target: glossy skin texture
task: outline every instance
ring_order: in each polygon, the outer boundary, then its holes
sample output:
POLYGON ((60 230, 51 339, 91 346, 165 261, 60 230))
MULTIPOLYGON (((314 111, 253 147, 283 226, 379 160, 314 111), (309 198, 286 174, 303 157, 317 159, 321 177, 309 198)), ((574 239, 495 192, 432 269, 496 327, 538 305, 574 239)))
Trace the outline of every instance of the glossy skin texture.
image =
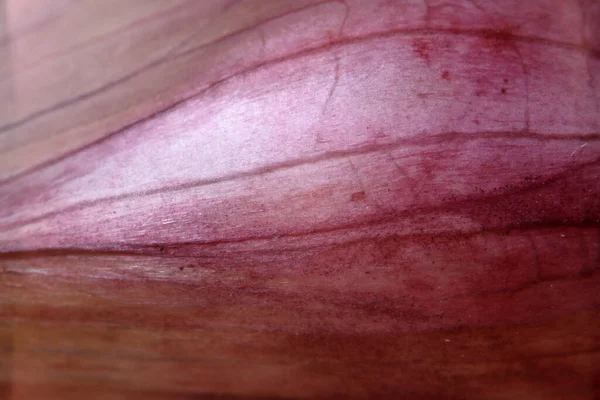
POLYGON ((0 397, 12 398, 132 398, 319 398, 594 399, 598 394, 600 219, 600 92, 600 5, 595 1, 259 1, 87 2, 83 0, 38 5, 39 15, 20 10, 20 1, 5 2, 0 59, 0 340, 0 397))

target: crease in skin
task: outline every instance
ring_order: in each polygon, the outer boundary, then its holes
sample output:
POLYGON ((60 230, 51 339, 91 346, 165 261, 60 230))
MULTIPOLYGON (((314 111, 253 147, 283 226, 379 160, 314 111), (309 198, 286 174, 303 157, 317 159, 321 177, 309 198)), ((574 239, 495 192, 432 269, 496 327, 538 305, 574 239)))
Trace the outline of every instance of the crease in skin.
MULTIPOLYGON (((401 139, 383 144, 368 145, 354 149, 324 152, 311 157, 286 161, 275 164, 267 164, 259 168, 238 172, 212 179, 195 180, 174 186, 164 185, 159 188, 134 192, 128 192, 113 196, 94 199, 77 203, 39 216, 32 220, 18 220, 13 223, 21 225, 30 223, 65 211, 74 210, 96 205, 101 203, 130 198, 147 196, 155 194, 180 191, 198 187, 207 186, 253 177, 325 161, 329 161, 337 159, 346 159, 352 156, 370 154, 399 149, 409 146, 420 147, 430 146, 444 142, 448 143, 448 137, 453 137, 449 142, 454 143, 466 143, 474 141, 502 139, 530 139, 544 141, 567 141, 588 140, 572 152, 572 156, 590 143, 600 140, 600 135, 583 135, 577 138, 570 135, 540 135, 533 133, 522 134, 518 132, 490 132, 471 134, 452 132, 415 139, 401 139)), ((600 158, 587 161, 581 161, 572 165, 570 169, 559 172, 552 176, 544 178, 544 184, 559 179, 569 173, 589 166, 596 165, 600 158)), ((485 198, 519 193, 514 191, 519 189, 515 188, 511 192, 492 194, 486 194, 485 198)), ((526 190, 537 187, 542 183, 536 183, 534 187, 526 186, 526 190)), ((12 218, 18 217, 12 214, 12 218)))
MULTIPOLYGON (((357 223, 356 227, 366 224, 373 227, 379 223, 395 221, 401 221, 414 215, 430 215, 441 214, 455 210, 460 213, 464 210, 477 209, 478 205, 484 206, 494 201, 499 201, 512 198, 519 195, 525 195, 533 191, 558 183, 579 171, 585 171, 588 166, 598 166, 599 158, 586 163, 582 163, 541 178, 525 178, 517 184, 513 184, 500 190, 493 190, 488 192, 463 194, 463 198, 445 198, 440 204, 417 206, 412 206, 403 210, 392 210, 379 216, 375 215, 367 221, 363 220, 357 223)), ((43 214, 38 217, 13 222, 4 223, 4 229, 19 228, 70 211, 79 211, 88 207, 96 206, 102 203, 147 196, 157 193, 163 193, 167 191, 162 188, 154 192, 150 191, 133 194, 127 194, 111 198, 107 198, 85 203, 74 204, 73 206, 43 214)), ((546 216, 547 222, 536 223, 535 218, 530 222, 519 221, 513 224, 505 220, 498 225, 488 226, 489 222, 480 221, 484 227, 461 229, 461 234, 488 232, 496 230, 508 230, 519 227, 552 225, 563 221, 561 216, 552 219, 550 216, 546 216)), ((593 219, 593 214, 586 218, 573 213, 562 222, 563 226, 577 225, 579 220, 582 225, 599 223, 598 219, 593 219)), ((304 232, 289 234, 281 232, 275 235, 279 238, 290 236, 301 236, 314 234, 323 230, 309 230, 304 232)), ((272 238, 273 234, 236 238, 233 242, 272 238)), ((352 229, 355 224, 340 224, 335 227, 326 229, 325 231, 332 231, 352 229)), ((195 186, 184 186, 171 189, 178 191, 189 189, 195 186)), ((214 242, 210 240, 194 242, 198 244, 209 244, 214 242)), ((454 228, 448 227, 437 232, 452 232, 454 228)), ((231 178, 235 180, 245 178, 247 174, 231 178)), ((226 239, 218 239, 216 243, 228 243, 226 239)), ((215 182, 204 182, 203 185, 211 185, 215 182)), ((436 230, 432 228, 430 235, 436 230)), ((293 168, 288 165, 283 168, 293 168)), ((261 171, 258 176, 265 172, 261 171)))
MULTIPOLYGON (((401 240, 421 240, 426 238, 463 240, 484 235, 501 235, 510 236, 513 232, 532 231, 548 229, 596 229, 599 221, 557 221, 522 223, 510 226, 484 227, 470 227, 457 231, 451 227, 425 233, 410 232, 406 233, 399 233, 389 226, 405 215, 399 213, 393 219, 388 215, 384 218, 339 225, 331 228, 315 229, 290 233, 281 233, 242 237, 230 239, 220 238, 215 240, 177 241, 168 242, 154 241, 146 243, 113 243, 109 242, 91 245, 40 247, 30 249, 0 250, 0 259, 9 259, 27 257, 74 255, 158 255, 163 254, 169 257, 195 257, 201 259, 221 258, 224 254, 233 256, 250 252, 260 254, 277 254, 281 252, 299 252, 321 250, 325 247, 353 245, 363 240, 374 240, 378 238, 393 238, 401 240), (371 232, 374 228, 381 231, 374 236, 371 232), (247 249, 238 246, 252 246, 247 249), (303 244, 298 244, 299 239, 303 244)), ((428 212, 435 212, 439 209, 433 209, 428 212)), ((566 236, 561 232, 561 238, 566 236)))
MULTIPOLYGON (((499 204, 506 202, 519 202, 519 196, 534 196, 536 190, 547 188, 551 192, 554 186, 559 187, 564 184, 562 180, 580 172, 586 171, 586 167, 599 165, 597 159, 586 164, 574 165, 551 176, 530 178, 525 175, 518 185, 479 194, 473 193, 467 193, 463 199, 459 197, 443 199, 438 205, 423 206, 412 206, 404 210, 392 210, 388 212, 374 214, 367 220, 362 219, 354 223, 338 224, 334 227, 325 229, 310 229, 293 233, 278 232, 275 236, 279 238, 310 235, 320 232, 328 232, 358 228, 366 224, 372 228, 382 223, 399 222, 418 215, 426 216, 451 212, 468 213, 480 209, 485 210, 488 204, 495 202, 499 204)), ((584 226, 597 224, 598 220, 594 218, 594 208, 599 206, 593 202, 589 204, 591 214, 586 217, 580 212, 569 211, 562 216, 552 217, 544 211, 537 217, 532 215, 530 221, 520 220, 511 223, 509 218, 495 223, 485 220, 481 220, 482 227, 461 229, 460 234, 478 233, 508 230, 519 227, 536 226, 552 226, 557 224, 565 226, 584 226), (542 218, 540 222, 536 222, 537 218, 542 218)), ((225 239, 207 240, 192 242, 178 241, 180 245, 195 243, 204 245, 214 243, 240 242, 259 239, 269 239, 273 237, 273 233, 266 233, 265 235, 241 237, 234 239, 225 239)), ((453 227, 449 226, 443 229, 441 225, 437 228, 430 226, 427 234, 451 232, 455 235, 459 234, 453 227)), ((64 209, 40 216, 37 220, 41 220, 63 213, 64 209)), ((36 220, 15 222, 15 227, 24 226, 36 220)), ((81 208, 81 204, 72 207, 76 210, 81 208)), ((519 211, 515 210, 515 216, 519 216, 519 211)), ((90 204, 83 204, 84 207, 90 207, 90 204)), ((5 225, 6 230, 11 225, 5 225)), ((411 232, 408 236, 415 236, 411 232)))
MULTIPOLYGON (((366 144, 360 147, 346 150, 316 151, 314 156, 303 158, 288 160, 272 164, 267 164, 258 168, 234 173, 230 175, 207 180, 198 180, 176 186, 163 186, 157 190, 172 191, 234 180, 249 176, 253 176, 328 160, 343 159, 353 156, 399 149, 405 146, 420 147, 430 146, 446 142, 459 143, 466 143, 483 140, 508 139, 529 139, 543 141, 565 141, 570 142, 585 141, 580 145, 574 147, 571 157, 582 151, 582 149, 600 140, 600 134, 584 134, 580 135, 564 134, 543 134, 538 132, 506 131, 482 131, 477 133, 459 132, 446 132, 438 134, 430 134, 425 137, 413 138, 403 138, 379 144, 366 144)), ((140 192, 132 192, 123 194, 124 196, 149 194, 153 191, 147 191, 140 192)))

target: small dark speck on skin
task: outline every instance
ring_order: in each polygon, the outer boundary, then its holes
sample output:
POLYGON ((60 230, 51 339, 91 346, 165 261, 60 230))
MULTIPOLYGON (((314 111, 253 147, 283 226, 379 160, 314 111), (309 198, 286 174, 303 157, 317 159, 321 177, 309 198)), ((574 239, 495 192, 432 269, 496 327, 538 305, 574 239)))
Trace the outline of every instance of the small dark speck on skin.
POLYGON ((359 191, 361 192, 356 192, 352 194, 350 200, 353 202, 363 201, 365 199, 366 195, 367 194, 363 191, 359 191))
POLYGON ((161 253, 164 252, 165 248, 164 246, 160 246, 159 250, 161 253))
POLYGON ((182 266, 180 266, 179 269, 181 271, 185 268, 182 266))
POLYGON ((506 94, 507 91, 506 88, 502 88, 501 91, 502 94, 506 94))

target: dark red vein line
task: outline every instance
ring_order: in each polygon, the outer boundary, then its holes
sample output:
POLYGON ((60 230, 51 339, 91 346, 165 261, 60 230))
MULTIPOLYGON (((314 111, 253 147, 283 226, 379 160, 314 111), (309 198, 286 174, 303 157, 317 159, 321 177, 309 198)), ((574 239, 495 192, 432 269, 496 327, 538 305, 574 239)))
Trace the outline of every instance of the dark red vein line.
MULTIPOLYGON (((282 62, 299 58, 329 50, 333 48, 377 39, 388 38, 400 35, 432 35, 451 34, 460 35, 490 37, 488 31, 464 31, 420 29, 413 29, 409 30, 397 30, 384 33, 376 33, 364 36, 350 37, 332 41, 321 45, 308 48, 298 52, 254 64, 250 66, 209 84, 198 91, 184 97, 141 119, 127 125, 85 145, 67 152, 55 158, 41 163, 29 169, 18 173, 0 181, 0 185, 11 182, 27 174, 54 164, 75 154, 105 141, 137 125, 150 120, 177 108, 186 102, 203 94, 209 90, 235 77, 245 75, 262 68, 282 62)), ((165 57, 157 60, 107 85, 81 95, 73 99, 62 102, 45 110, 41 110, 22 119, 0 127, 0 134, 27 123, 42 116, 79 101, 84 100, 107 90, 167 61, 171 61, 217 43, 240 33, 241 31, 225 36, 214 41, 186 51, 177 53, 173 56, 169 54, 165 57)), ((582 50, 579 46, 570 45, 563 43, 524 37, 515 37, 515 40, 541 42, 563 47, 582 50)), ((586 51, 594 57, 600 57, 600 52, 586 51)), ((250 27, 243 30, 246 31, 254 28, 250 27)))
MULTIPOLYGON (((577 141, 584 140, 588 142, 600 140, 600 134, 581 137, 554 135, 545 135, 526 133, 521 131, 509 132, 487 132, 464 134, 454 132, 432 135, 426 138, 403 138, 386 144, 373 144, 347 150, 339 150, 331 151, 309 157, 294 159, 265 165, 251 170, 235 172, 221 177, 195 180, 172 186, 164 186, 157 188, 135 192, 131 192, 85 201, 54 211, 53 215, 62 212, 71 211, 94 206, 103 203, 138 197, 142 197, 160 194, 176 192, 211 185, 225 183, 242 179, 249 178, 326 161, 342 159, 352 156, 358 156, 393 150, 405 146, 422 147, 443 143, 467 143, 473 141, 507 139, 512 141, 517 140, 558 141, 577 141)), ((25 223, 44 217, 40 216, 30 220, 25 223)))
MULTIPOLYGON (((241 33, 254 29, 275 19, 282 18, 278 16, 263 21, 258 24, 224 36, 212 42, 173 55, 169 52, 168 57, 160 58, 122 77, 93 90, 89 91, 35 112, 13 122, 0 126, 0 133, 4 133, 63 108, 87 99, 112 88, 150 69, 168 61, 172 61, 209 46, 212 46, 241 33)), ((408 30, 395 30, 383 33, 379 32, 363 36, 350 37, 334 40, 324 45, 313 47, 303 51, 291 54, 286 57, 269 60, 258 65, 252 69, 293 58, 299 55, 302 56, 309 52, 314 53, 320 50, 381 38, 403 35, 424 35, 435 36, 443 34, 447 34, 462 36, 480 36, 486 38, 493 38, 488 30, 446 30, 424 29, 412 29, 408 30)), ((515 36, 511 38, 517 41, 538 43, 550 46, 576 50, 582 50, 581 46, 545 39, 521 36, 515 36)), ((594 58, 600 55, 598 51, 586 50, 594 58)), ((297 9, 284 15, 286 15, 302 11, 302 9, 297 9)), ((221 80, 223 81, 237 75, 237 73, 221 80)), ((248 73, 247 69, 238 73, 248 73)), ((190 96, 194 97, 202 92, 190 96)), ((316 7, 316 4, 309 7, 316 7)))
POLYGON ((268 18, 254 25, 233 32, 220 37, 210 42, 192 48, 184 52, 176 52, 187 43, 189 39, 185 40, 164 56, 129 73, 121 77, 95 89, 81 94, 51 106, 39 110, 20 119, 4 125, 0 126, 0 133, 4 133, 18 127, 26 124, 43 116, 73 104, 87 99, 112 88, 119 84, 129 80, 142 73, 166 62, 178 59, 207 47, 213 46, 272 21, 295 13, 327 3, 336 2, 335 0, 328 0, 323 2, 306 6, 268 18))
MULTIPOLYGON (((305 159, 282 163, 214 179, 195 181, 167 188, 163 187, 146 191, 128 193, 81 202, 25 220, 17 221, 3 225, 3 229, 9 229, 30 224, 68 212, 77 211, 104 203, 189 189, 205 185, 210 185, 259 175, 313 162, 314 158, 310 160, 305 159)), ((600 157, 589 162, 583 163, 536 183, 514 188, 508 192, 504 192, 485 196, 481 198, 467 200, 471 202, 488 201, 510 195, 517 195, 553 183, 572 173, 600 164, 600 157)), ((447 210, 460 206, 466 200, 456 200, 447 202, 440 206, 412 209, 406 212, 391 212, 376 220, 370 221, 372 225, 388 222, 392 219, 396 219, 402 216, 416 213, 423 213, 447 210)), ((352 228, 352 224, 338 226, 324 230, 314 230, 301 234, 327 233, 352 228)), ((263 237, 238 238, 227 241, 219 241, 219 244, 243 242, 263 238, 271 238, 271 234, 263 237)), ((334 158, 343 158, 348 156, 348 152, 335 152, 334 158)), ((327 154, 318 157, 319 161, 333 158, 331 154, 327 154)), ((355 152, 351 155, 366 154, 365 150, 361 149, 359 153, 355 152)), ((293 237, 297 234, 277 235, 282 237, 293 237)), ((199 244, 209 244, 213 242, 193 242, 199 244)), ((404 145, 395 142, 394 148, 404 145)), ((518 226, 504 226, 504 230, 518 226)), ((518 227, 524 227, 521 223, 518 227)), ((361 225, 366 224, 361 221, 361 225)))
MULTIPOLYGON (((75 246, 51 247, 11 250, 6 251, 0 250, 0 259, 9 260, 49 257, 76 256, 87 257, 113 257, 118 256, 141 257, 154 257, 163 259, 177 259, 210 260, 242 254, 246 257, 248 254, 261 255, 273 255, 297 252, 303 252, 324 249, 332 249, 364 242, 365 238, 356 238, 329 243, 304 246, 271 247, 267 248, 244 250, 223 249, 218 255, 201 254, 190 252, 196 250, 213 248, 223 246, 265 241, 272 245, 275 235, 259 235, 228 239, 218 239, 207 241, 158 242, 129 244, 115 243, 108 243, 101 246, 75 246)), ((430 242, 437 239, 446 240, 451 236, 451 240, 466 240, 482 234, 491 234, 509 236, 514 232, 526 232, 539 229, 554 228, 559 229, 556 225, 539 222, 505 227, 474 229, 455 232, 442 231, 429 233, 408 233, 371 236, 366 238, 376 241, 391 237, 398 239, 423 240, 430 242)), ((277 234, 277 239, 301 239, 313 235, 336 233, 342 234, 346 231, 368 227, 375 227, 384 223, 392 222, 390 218, 344 224, 331 228, 316 229, 284 234, 277 234)), ((571 223, 563 223, 560 228, 600 229, 600 223, 571 223)), ((425 212, 435 212, 437 208, 430 208, 425 212)), ((408 213, 398 213, 397 217, 408 215, 408 213)))
MULTIPOLYGON (((443 142, 448 143, 466 143, 481 140, 508 139, 513 140, 522 139, 568 141, 583 140, 583 138, 556 135, 547 136, 517 131, 519 132, 494 132, 470 134, 461 134, 456 132, 433 135, 427 138, 411 139, 402 139, 389 143, 364 146, 355 149, 331 151, 313 156, 280 162, 263 166, 255 169, 233 173, 216 178, 200 179, 172 186, 166 186, 142 191, 125 193, 96 199, 83 201, 24 221, 17 221, 4 225, 5 229, 16 225, 29 224, 67 212, 76 211, 105 203, 140 197, 151 196, 157 194, 171 193, 211 185, 225 183, 242 179, 256 177, 262 175, 327 161, 393 150, 400 147, 413 146, 429 146, 443 142)), ((585 137, 586 141, 600 140, 600 134, 593 137, 585 137)), ((581 167, 592 164, 596 164, 598 160, 587 163, 580 164, 581 167)))

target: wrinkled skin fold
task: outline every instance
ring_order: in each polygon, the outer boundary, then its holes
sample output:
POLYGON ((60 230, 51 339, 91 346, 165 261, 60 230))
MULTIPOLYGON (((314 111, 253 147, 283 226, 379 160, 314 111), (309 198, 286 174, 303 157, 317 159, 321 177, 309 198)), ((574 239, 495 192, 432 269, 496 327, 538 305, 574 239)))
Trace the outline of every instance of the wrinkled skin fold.
POLYGON ((195 395, 270 398, 526 398, 591 399, 598 395, 600 220, 600 4, 596 1, 279 1, 128 3, 119 14, 99 3, 96 20, 83 24, 93 8, 84 2, 64 2, 21 18, 16 3, 6 2, 0 55, 0 397, 79 396, 94 387, 99 396, 180 396, 195 395))

